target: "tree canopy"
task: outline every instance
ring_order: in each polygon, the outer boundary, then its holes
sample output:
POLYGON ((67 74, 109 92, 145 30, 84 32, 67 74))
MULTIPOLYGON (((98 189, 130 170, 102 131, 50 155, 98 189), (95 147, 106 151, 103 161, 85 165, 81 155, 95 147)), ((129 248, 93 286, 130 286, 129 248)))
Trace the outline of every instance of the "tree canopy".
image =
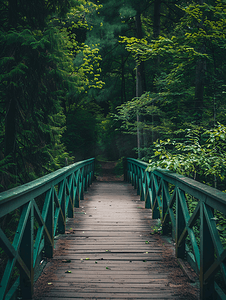
POLYGON ((175 141, 177 148, 187 138, 181 133, 189 129, 194 130, 213 131, 225 124, 225 66, 226 2, 222 0, 171 1, 167 0, 118 1, 112 0, 89 1, 85 0, 44 1, 0 0, 0 21, 0 114, 1 118, 0 137, 0 184, 2 190, 28 181, 63 166, 67 157, 71 161, 96 156, 112 160, 125 156, 137 156, 137 134, 139 133, 139 150, 142 158, 147 161, 156 153, 155 149, 159 141, 175 141))

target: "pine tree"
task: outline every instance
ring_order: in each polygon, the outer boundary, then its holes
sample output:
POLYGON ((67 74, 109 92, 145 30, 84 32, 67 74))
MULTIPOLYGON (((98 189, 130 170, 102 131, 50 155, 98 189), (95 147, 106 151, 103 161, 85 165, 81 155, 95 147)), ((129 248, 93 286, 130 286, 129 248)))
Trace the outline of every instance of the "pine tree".
MULTIPOLYGON (((191 126, 191 123, 198 123, 209 128, 218 121, 223 122, 223 115, 225 111, 224 98, 224 87, 223 83, 225 76, 224 66, 225 44, 225 40, 223 37, 225 33, 225 3, 221 1, 204 1, 195 3, 191 1, 173 3, 169 1, 162 1, 161 6, 162 12, 160 22, 161 31, 159 37, 154 37, 155 28, 141 40, 135 37, 124 37, 124 42, 127 42, 127 48, 137 61, 142 60, 146 61, 147 69, 152 71, 152 74, 147 73, 147 89, 150 93, 143 95, 141 101, 131 101, 120 108, 119 118, 131 128, 131 120, 135 123, 134 119, 130 119, 129 115, 134 118, 134 108, 145 116, 147 122, 142 124, 149 132, 154 130, 154 139, 173 136, 174 131, 191 126), (122 117, 123 111, 127 113, 127 118, 122 117)), ((153 9, 151 13, 152 17, 155 10, 153 9)), ((159 23, 154 21, 153 25, 159 23)))
POLYGON ((71 32, 64 28, 65 16, 67 20, 73 19, 74 23, 79 22, 79 16, 70 12, 84 10, 78 1, 33 1, 13 0, 7 1, 1 0, 0 9, 1 22, 0 41, 1 54, 0 59, 1 66, 0 83, 0 108, 2 129, 1 136, 1 153, 2 165, 1 184, 4 189, 16 184, 23 183, 36 177, 53 170, 64 164, 64 159, 67 154, 61 141, 61 137, 65 128, 65 117, 63 107, 68 91, 79 88, 79 75, 75 71, 72 52, 73 40, 71 32))

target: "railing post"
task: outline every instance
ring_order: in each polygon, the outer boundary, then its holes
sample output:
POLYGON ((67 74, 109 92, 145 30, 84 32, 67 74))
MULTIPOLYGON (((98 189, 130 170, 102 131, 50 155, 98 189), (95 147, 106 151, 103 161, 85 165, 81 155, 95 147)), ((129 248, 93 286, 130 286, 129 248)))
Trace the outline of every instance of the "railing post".
POLYGON ((67 197, 69 197, 68 215, 68 218, 73 218, 74 216, 74 179, 72 174, 70 179, 68 179, 68 185, 70 182, 70 189, 68 194, 67 197))
POLYGON ((82 178, 81 177, 81 182, 80 183, 81 187, 80 190, 81 188, 80 196, 80 200, 84 200, 84 184, 82 178))
MULTIPOLYGON (((65 233, 66 225, 66 181, 65 183, 64 181, 60 183, 58 187, 59 189, 58 194, 60 198, 59 200, 60 200, 62 215, 60 213, 60 217, 58 225, 58 231, 60 234, 64 234, 65 233)), ((65 181, 67 180, 66 178, 65 181)))
POLYGON ((90 187, 91 181, 91 177, 92 165, 91 164, 87 166, 87 187, 90 187))
MULTIPOLYGON (((154 219, 158 219, 160 216, 159 208, 158 207, 157 196, 155 184, 155 176, 156 175, 152 174, 151 181, 152 198, 152 218, 154 219)), ((157 184, 157 179, 156 182, 157 184)))
POLYGON ((80 206, 80 199, 79 192, 80 194, 79 190, 80 186, 79 179, 79 172, 78 170, 75 174, 75 191, 76 189, 75 197, 74 206, 77 208, 81 207, 80 206))
POLYGON ((179 193, 181 192, 178 187, 177 189, 176 196, 176 257, 181 258, 183 259, 185 255, 185 241, 181 242, 180 246, 179 244, 179 240, 182 233, 185 227, 185 221, 182 208, 182 204, 180 200, 180 196, 179 193))
POLYGON ((94 175, 95 169, 96 160, 94 160, 92 164, 92 178, 91 182, 94 181, 95 177, 94 175))
POLYGON ((127 165, 128 169, 127 173, 128 175, 128 182, 132 184, 132 167, 130 162, 129 161, 127 165))
POLYGON ((141 201, 145 201, 145 189, 146 191, 145 184, 146 177, 145 173, 145 170, 144 170, 140 168, 140 172, 141 176, 140 181, 140 199, 141 201))
POLYGON ((135 177, 134 189, 137 189, 137 195, 140 195, 141 198, 141 171, 139 167, 137 166, 136 165, 135 170, 136 170, 135 177))
POLYGON ((84 200, 84 179, 83 179, 85 171, 84 170, 84 166, 81 170, 81 175, 79 179, 79 198, 80 200, 84 200))
POLYGON ((127 171, 128 173, 127 168, 127 160, 124 156, 123 160, 123 164, 124 176, 124 181, 128 182, 126 181, 128 181, 127 171))
POLYGON ((149 173, 147 171, 146 174, 146 187, 145 202, 145 208, 150 209, 151 207, 151 197, 150 193, 151 189, 150 182, 151 182, 149 173))
POLYGON ((88 169, 87 171, 88 167, 89 166, 85 166, 84 169, 83 181, 84 183, 84 191, 87 191, 88 187, 88 169))
POLYGON ((200 299, 203 300, 212 300, 216 299, 214 293, 215 295, 214 286, 214 276, 210 277, 207 282, 204 281, 204 277, 205 273, 213 263, 214 261, 214 247, 209 229, 207 222, 207 218, 212 219, 213 217, 213 212, 212 208, 208 207, 204 202, 202 202, 200 208, 200 217, 201 221, 200 232, 200 299))
MULTIPOLYGON (((30 272, 30 278, 21 267, 20 271, 20 290, 22 299, 32 299, 33 289, 34 272, 33 265, 33 257, 34 227, 34 210, 33 205, 31 205, 29 213, 24 230, 23 236, 20 247, 20 255, 27 268, 30 272)), ((24 210, 29 210, 27 203, 24 207, 24 210)))
POLYGON ((167 182, 163 180, 162 191, 162 228, 163 234, 167 234, 167 230, 169 222, 169 214, 168 210, 167 195, 168 197, 170 196, 166 194, 168 193, 168 182, 167 182))
POLYGON ((50 203, 46 203, 47 214, 46 217, 46 227, 48 231, 50 239, 45 235, 45 255, 47 258, 51 258, 53 257, 54 239, 54 188, 52 188, 50 194, 51 192, 49 199, 45 199, 50 203))
POLYGON ((79 192, 79 188, 77 184, 75 198, 74 207, 79 208, 80 206, 79 192))
MULTIPOLYGON (((135 177, 134 173, 135 175, 134 169, 134 165, 132 164, 130 165, 131 169, 131 180, 132 186, 135 186, 135 182, 134 175, 135 177)), ((135 187, 134 188, 135 190, 135 187)))

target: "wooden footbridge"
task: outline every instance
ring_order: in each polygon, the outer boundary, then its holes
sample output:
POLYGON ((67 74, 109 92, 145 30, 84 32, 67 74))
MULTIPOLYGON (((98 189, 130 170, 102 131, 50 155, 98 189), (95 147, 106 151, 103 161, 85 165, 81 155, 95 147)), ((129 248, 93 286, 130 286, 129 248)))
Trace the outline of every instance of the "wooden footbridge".
POLYGON ((191 264, 199 280, 199 299, 224 299, 226 272, 225 268, 226 252, 223 241, 218 233, 216 212, 226 215, 226 194, 185 177, 162 170, 147 171, 147 164, 134 159, 126 159, 124 165, 125 171, 124 182, 95 182, 91 185, 94 178, 94 158, 64 168, 30 183, 0 194, 0 215, 2 227, 0 231, 0 250, 5 263, 1 263, 2 277, 0 287, 0 299, 38 299, 42 300, 53 299, 59 300, 80 299, 197 299, 195 289, 175 263, 177 257, 181 265, 191 264), (19 218, 14 237, 7 236, 7 219, 14 213, 19 218), (153 234, 153 229, 158 228, 159 221, 163 235, 170 230, 174 245, 153 234), (197 201, 196 206, 190 209, 186 202, 192 199, 197 201), (47 261, 47 265, 35 285, 39 271, 47 261))

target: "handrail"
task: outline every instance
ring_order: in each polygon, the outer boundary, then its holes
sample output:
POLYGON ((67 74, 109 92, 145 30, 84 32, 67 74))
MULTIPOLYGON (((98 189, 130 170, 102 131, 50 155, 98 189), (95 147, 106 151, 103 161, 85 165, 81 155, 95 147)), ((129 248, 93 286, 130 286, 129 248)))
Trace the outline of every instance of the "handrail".
POLYGON ((124 167, 124 178, 133 185, 142 201, 145 201, 145 208, 152 208, 152 217, 161 219, 163 233, 166 233, 170 224, 172 228, 172 236, 175 241, 176 247, 176 257, 184 259, 187 255, 187 258, 192 264, 199 276, 200 284, 200 299, 225 299, 226 296, 222 290, 215 281, 214 277, 217 272, 221 272, 224 289, 226 291, 226 250, 223 246, 216 224, 215 212, 221 212, 225 217, 226 213, 226 194, 218 190, 181 175, 165 170, 159 169, 149 172, 147 168, 148 164, 132 158, 127 158, 124 167), (191 210, 188 205, 189 199, 195 199, 197 205, 191 210), (198 228, 200 234, 198 237, 195 231, 198 228), (187 245, 188 238, 191 247, 189 249, 187 245))
POLYGON ((60 234, 65 232, 67 218, 73 218, 74 215, 73 210, 74 206, 79 208, 79 203, 83 198, 83 194, 93 181, 94 175, 94 158, 79 162, 72 165, 65 167, 31 182, 2 193, 0 193, 0 218, 4 218, 11 213, 17 212, 19 219, 14 238, 10 240, 3 228, 0 228, 0 246, 8 258, 8 259, 0 285, 0 300, 11 299, 16 296, 22 299, 31 299, 33 294, 34 272, 36 268, 44 257, 49 258, 53 257, 54 240, 55 234, 60 234), (19 269, 19 275, 13 284, 11 283, 15 266, 19 269))

